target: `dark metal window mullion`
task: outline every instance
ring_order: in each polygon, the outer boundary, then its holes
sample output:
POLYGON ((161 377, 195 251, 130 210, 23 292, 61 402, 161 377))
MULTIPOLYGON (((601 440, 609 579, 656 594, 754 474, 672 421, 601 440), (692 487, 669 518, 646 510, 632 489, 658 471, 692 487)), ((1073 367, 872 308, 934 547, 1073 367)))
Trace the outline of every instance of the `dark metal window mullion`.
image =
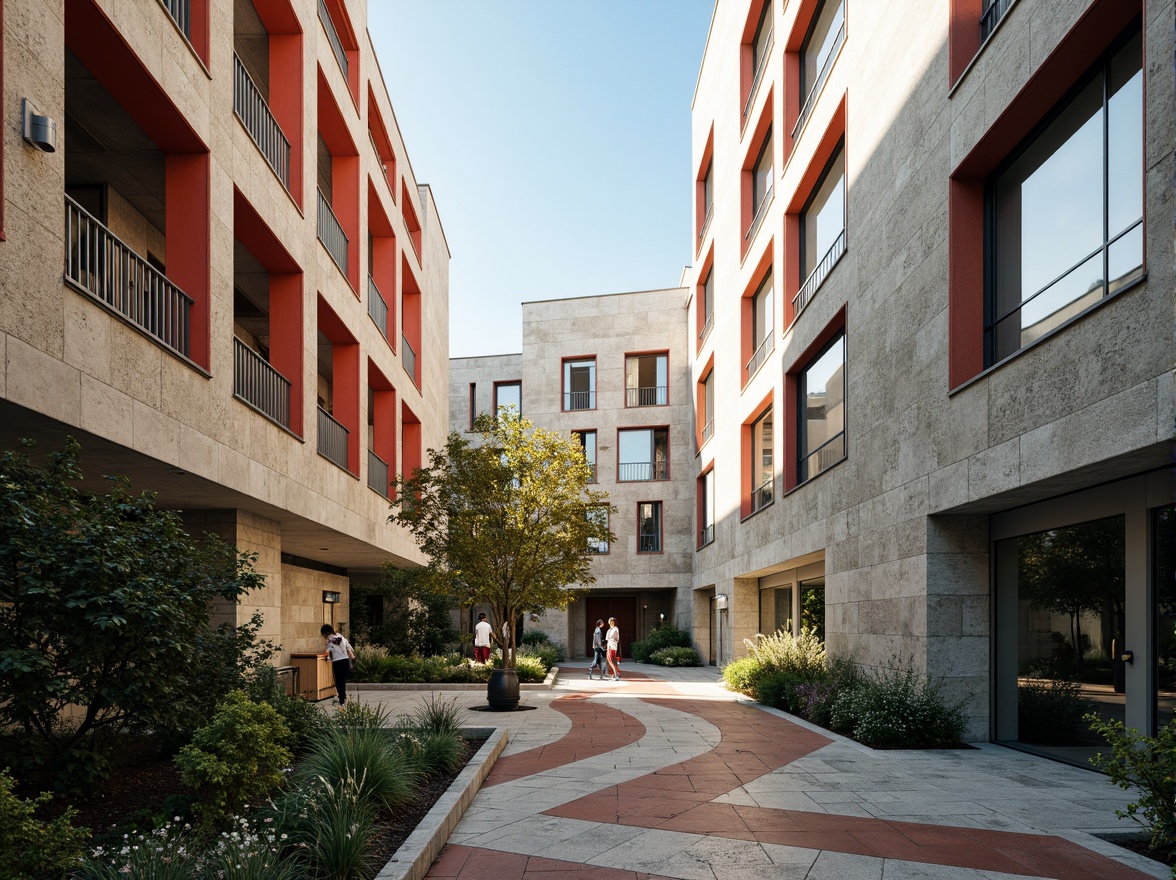
POLYGON ((1102 246, 1103 280, 1103 299, 1108 295, 1110 282, 1109 273, 1109 154, 1109 84, 1112 58, 1108 58, 1103 68, 1102 77, 1102 105, 1103 125, 1102 188, 1103 202, 1102 206, 1103 240, 1102 246))

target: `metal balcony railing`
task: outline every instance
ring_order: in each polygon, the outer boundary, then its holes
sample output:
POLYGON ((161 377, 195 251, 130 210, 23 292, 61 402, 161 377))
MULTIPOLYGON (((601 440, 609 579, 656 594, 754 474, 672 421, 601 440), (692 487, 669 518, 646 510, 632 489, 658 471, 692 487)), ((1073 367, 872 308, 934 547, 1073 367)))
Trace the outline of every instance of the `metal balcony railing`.
POLYGON ((751 512, 754 513, 762 509, 772 503, 774 499, 774 477, 769 477, 759 486, 753 490, 751 500, 751 512))
POLYGON ((746 366, 746 380, 749 381, 763 364, 767 358, 774 350, 774 332, 769 332, 761 342, 746 366))
POLYGON ((706 318, 698 337, 700 345, 708 337, 714 325, 714 314, 713 311, 706 316, 706 318))
POLYGON ((65 196, 65 280, 72 286, 102 303, 169 348, 186 357, 189 352, 190 320, 194 300, 141 257, 69 196, 65 196))
POLYGON ((705 218, 699 233, 698 236, 699 244, 703 241, 708 230, 713 217, 713 204, 712 206, 708 206, 705 218))
POLYGON ((346 275, 347 271, 349 241, 333 211, 327 198, 322 191, 318 189, 318 202, 317 223, 318 237, 332 257, 342 272, 346 275))
POLYGON ((595 391, 571 391, 564 393, 564 411, 589 410, 595 408, 595 391))
POLYGON ((793 299, 794 315, 799 315, 836 263, 845 252, 846 242, 846 231, 843 229, 821 260, 810 274, 793 299))
POLYGON ((413 379, 414 383, 418 381, 417 366, 417 354, 415 350, 411 345, 406 337, 402 335, 402 359, 404 368, 413 379))
POLYGON ((835 38, 834 44, 831 49, 814 82, 808 91, 792 132, 794 139, 804 126, 813 109, 843 43, 845 39, 845 25, 843 17, 842 23, 835 38))
POLYGON ((713 418, 710 419, 704 424, 702 432, 702 439, 703 445, 713 437, 714 423, 713 418))
POLYGON ((774 187, 770 184, 758 203, 754 216, 745 236, 748 245, 754 240, 759 228, 762 224, 767 212, 767 208, 773 197, 774 187))
POLYGON ((667 480, 669 473, 669 461, 661 460, 662 461, 619 463, 618 468, 618 482, 624 482, 667 480))
POLYGON ((190 14, 190 0, 160 0, 172 19, 188 39, 191 39, 190 14))
POLYGON ((321 407, 318 408, 317 433, 318 453, 345 470, 348 470, 348 445, 349 431, 321 407))
POLYGON ((706 546, 714 541, 715 529, 714 525, 712 524, 704 527, 700 530, 699 537, 699 547, 706 546))
POLYGON ((347 56, 324 0, 318 0, 318 15, 326 33, 338 63, 346 80, 349 76, 349 69, 347 56))
POLYGON ((986 0, 981 15, 980 23, 981 31, 981 41, 985 40, 995 29, 997 25, 1011 6, 1015 0, 986 0))
POLYGON ((289 189, 290 161, 291 149, 289 141, 276 121, 261 93, 239 57, 234 53, 234 111, 284 186, 289 189))
POLYGON ((647 386, 646 387, 626 388, 626 406, 630 407, 666 405, 668 398, 668 386, 647 386))
POLYGON ((766 69, 768 60, 774 47, 774 31, 770 29, 765 42, 765 47, 760 57, 743 111, 742 116, 745 124, 749 114, 766 69))
POLYGON ((643 553, 652 553, 661 552, 661 542, 660 535, 638 535, 638 552, 643 553))
POLYGON ((368 449, 368 463, 367 484, 372 490, 385 497, 389 495, 389 467, 387 463, 372 451, 368 449))
POLYGON ((290 399, 291 383, 256 352, 238 338, 234 337, 234 396, 241 400, 287 430, 290 426, 290 399))
POLYGON ((388 310, 387 305, 373 279, 369 274, 368 295, 368 314, 386 339, 388 335, 388 310))

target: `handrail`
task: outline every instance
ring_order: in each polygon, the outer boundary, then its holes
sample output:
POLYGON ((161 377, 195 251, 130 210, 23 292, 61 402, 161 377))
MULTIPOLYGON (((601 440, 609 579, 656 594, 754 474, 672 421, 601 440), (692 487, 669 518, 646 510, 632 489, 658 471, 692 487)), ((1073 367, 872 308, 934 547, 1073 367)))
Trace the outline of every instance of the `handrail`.
POLYGON ((336 420, 325 410, 320 405, 318 409, 317 432, 317 448, 319 453, 343 469, 348 471, 348 447, 349 433, 348 429, 336 420))
POLYGON ((767 66, 767 61, 774 47, 774 28, 770 28, 768 33, 766 45, 758 62, 757 67, 742 114, 745 122, 757 93, 767 66))
POLYGON ((661 552, 661 544, 660 535, 654 535, 644 534, 639 536, 639 544, 637 552, 646 553, 661 552))
POLYGON ((713 437, 714 422, 713 418, 708 420, 703 427, 702 434, 702 439, 703 445, 713 437))
POLYGON ((234 52, 234 111, 284 186, 289 188, 291 146, 241 59, 234 52))
POLYGON ((748 362, 746 366, 746 379, 750 380, 774 350, 774 332, 769 332, 760 343, 752 357, 748 362))
POLYGON ((368 289, 369 294, 368 303, 368 314, 386 339, 388 335, 388 306, 370 274, 368 289))
POLYGON ((595 391, 569 391, 564 393, 564 411, 590 410, 595 408, 595 391))
POLYGON ((402 342, 403 346, 402 355, 403 364, 406 371, 412 378, 415 383, 420 381, 417 372, 417 354, 415 350, 409 342, 406 336, 402 335, 402 342))
POLYGON ((325 4, 324 0, 318 0, 318 14, 345 79, 349 79, 349 69, 347 56, 333 21, 325 4))
POLYGON ((774 477, 769 477, 753 490, 751 499, 752 507, 752 514, 769 505, 774 499, 774 477))
POLYGON ((708 230, 714 214, 713 204, 708 209, 699 233, 698 235, 699 243, 701 243, 705 236, 708 230))
POLYGON ((626 388, 626 407, 657 406, 666 405, 668 398, 668 386, 643 386, 626 388))
POLYGON ((986 0, 985 7, 981 14, 980 25, 982 43, 994 31, 997 25, 1011 6, 1014 0, 986 0))
POLYGON ((669 463, 666 459, 656 461, 618 463, 618 482, 659 481, 669 479, 669 463))
POLYGON ((320 188, 318 195, 317 232, 319 239, 330 254, 338 267, 346 275, 347 269, 349 241, 342 227, 334 213, 326 196, 320 188))
POLYGON ((703 326, 699 334, 699 342, 702 343, 709 335, 714 325, 714 313, 713 310, 707 315, 703 326))
POLYGON ((807 120, 812 111, 845 38, 845 23, 843 19, 832 47, 814 83, 807 93, 791 135, 795 139, 807 120))
POLYGON ((260 412, 283 427, 290 428, 290 400, 291 382, 239 338, 234 337, 234 396, 260 412))
POLYGON ((190 0, 161 0, 162 5, 164 6, 169 15, 184 34, 189 40, 191 39, 190 12, 190 0))
POLYGON ((845 253, 846 239, 846 231, 843 227, 841 232, 817 265, 810 274, 793 299, 794 315, 798 315, 805 307, 838 260, 845 253))
POLYGON ((389 465, 373 451, 368 449, 368 467, 367 484, 372 490, 385 497, 389 495, 389 465))
POLYGON ((167 347, 186 357, 189 353, 191 311, 194 300, 71 198, 65 195, 65 279, 71 286, 101 302, 167 347))
POLYGON ((756 212, 745 236, 746 242, 751 243, 754 239, 756 234, 762 223, 767 212, 767 207, 773 197, 774 191, 774 185, 770 184, 767 188, 759 203, 756 208, 756 212))
POLYGON ((708 545, 714 541, 715 528, 713 524, 701 528, 700 533, 700 539, 699 548, 708 545))

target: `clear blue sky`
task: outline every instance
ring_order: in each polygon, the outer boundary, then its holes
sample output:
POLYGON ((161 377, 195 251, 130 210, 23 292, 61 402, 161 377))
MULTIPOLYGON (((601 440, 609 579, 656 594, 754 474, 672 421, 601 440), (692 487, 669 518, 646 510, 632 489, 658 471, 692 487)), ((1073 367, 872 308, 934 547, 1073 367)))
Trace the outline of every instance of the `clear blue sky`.
POLYGON ((691 262, 690 219, 692 190, 690 108, 714 0, 369 0, 369 29, 417 181, 431 184, 452 256, 450 271, 450 354, 457 357, 520 351, 522 301, 677 286, 683 266, 691 262))

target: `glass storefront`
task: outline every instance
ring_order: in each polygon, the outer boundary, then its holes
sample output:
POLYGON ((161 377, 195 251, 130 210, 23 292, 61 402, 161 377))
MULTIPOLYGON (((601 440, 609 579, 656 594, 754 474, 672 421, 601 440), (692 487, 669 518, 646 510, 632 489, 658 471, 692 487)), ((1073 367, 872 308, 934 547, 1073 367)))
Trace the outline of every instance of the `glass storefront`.
POLYGON ((1176 504, 1154 510, 1154 524, 1155 620, 1156 696, 1155 715, 1158 728, 1172 722, 1176 717, 1176 504))

